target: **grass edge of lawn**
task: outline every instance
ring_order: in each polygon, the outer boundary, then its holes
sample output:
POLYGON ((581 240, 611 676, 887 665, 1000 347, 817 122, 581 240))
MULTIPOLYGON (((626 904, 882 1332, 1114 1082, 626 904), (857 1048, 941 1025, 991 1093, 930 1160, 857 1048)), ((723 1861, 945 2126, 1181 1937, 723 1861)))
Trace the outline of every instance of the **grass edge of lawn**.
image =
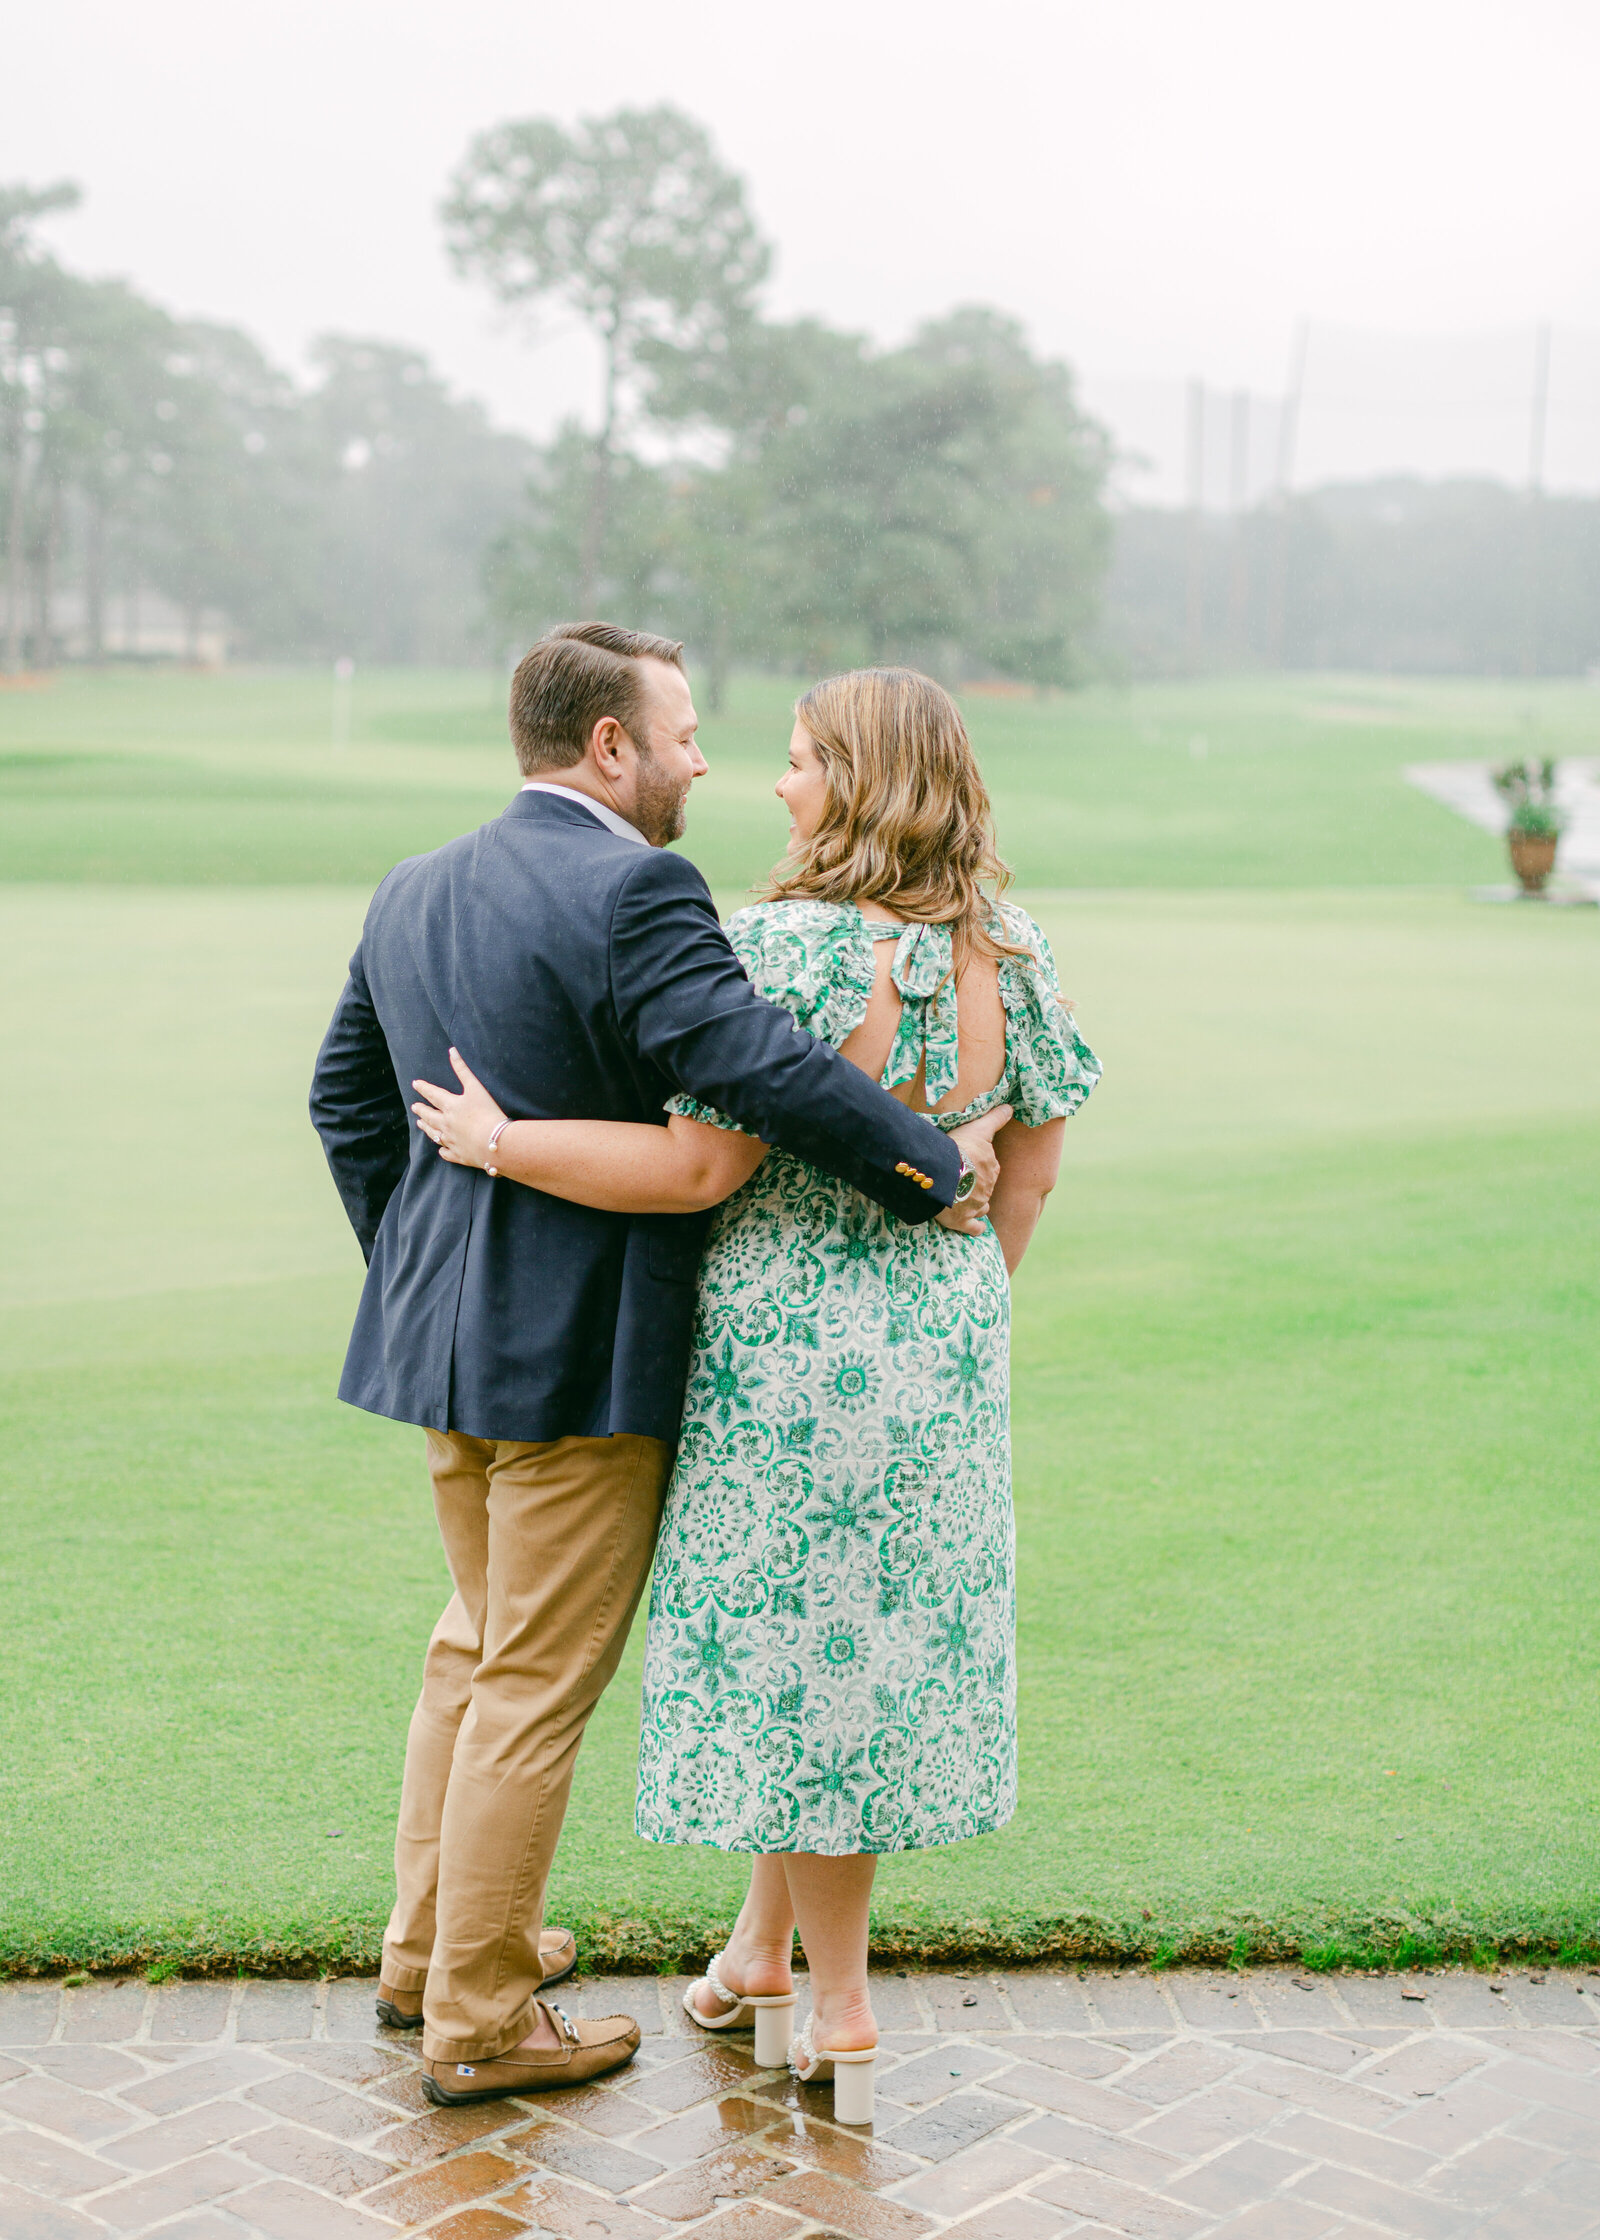
MULTIPOLYGON (((878 1966, 1125 1964, 1233 1966, 1296 1963, 1313 1972, 1464 1963, 1484 1968, 1519 1960, 1586 1966, 1600 1962, 1600 1926, 1594 1896, 1542 1905, 1318 1911, 1272 1919, 1247 1909, 1209 1915, 1131 1918, 1085 1911, 1072 1914, 1001 1913, 984 1917, 888 1917, 874 1922, 869 1953, 878 1966)), ((198 1920, 156 1928, 124 1929, 68 1919, 31 1929, 0 1927, 0 1980, 80 1972, 169 1978, 242 1975, 315 1976, 374 1972, 381 1956, 383 1925, 375 1919, 326 1918, 268 1924, 198 1920)), ((575 1931, 586 1974, 674 1974, 701 1967, 726 1938, 725 1910, 653 1908, 634 1917, 558 1905, 562 1923, 575 1931)))

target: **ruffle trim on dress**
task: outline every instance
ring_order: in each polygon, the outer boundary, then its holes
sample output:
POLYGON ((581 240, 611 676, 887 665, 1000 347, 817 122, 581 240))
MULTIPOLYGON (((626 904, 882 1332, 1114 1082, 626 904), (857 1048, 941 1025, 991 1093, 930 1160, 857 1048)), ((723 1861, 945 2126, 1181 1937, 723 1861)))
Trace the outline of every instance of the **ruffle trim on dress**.
POLYGON ((1028 956, 1003 956, 999 968, 999 988, 1007 1019, 1007 1070, 1016 1117, 1031 1128, 1077 1112, 1101 1077, 1101 1063, 1077 1030, 1072 1014, 1060 997, 1059 982, 1048 940, 1028 913, 1015 904, 1001 901, 994 908, 1006 940, 1028 949, 1028 956))
POLYGON ((669 1114, 684 1117, 730 1132, 745 1133, 734 1120, 716 1109, 681 1093, 667 1100, 663 1108, 669 1114))

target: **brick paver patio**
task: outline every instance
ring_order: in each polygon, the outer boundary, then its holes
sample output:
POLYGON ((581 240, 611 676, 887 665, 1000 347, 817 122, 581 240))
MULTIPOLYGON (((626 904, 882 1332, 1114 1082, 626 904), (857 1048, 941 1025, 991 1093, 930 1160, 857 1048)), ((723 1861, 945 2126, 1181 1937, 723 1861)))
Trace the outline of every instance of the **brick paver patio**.
POLYGON ((705 2040, 678 2011, 682 1982, 634 1979, 569 1986, 559 1996, 578 2012, 634 2011, 647 2034, 635 2064, 604 2084, 538 2099, 439 2112, 422 2098, 413 2041, 374 2029, 369 1981, 0 1986, 0 2239, 367 2240, 424 2232, 439 2240, 672 2240, 801 2240, 809 2234, 844 2240, 1051 2240, 1071 2232, 1163 2240, 1343 2240, 1376 2232, 1420 2240, 1568 2240, 1600 2230, 1600 1975, 1551 1970, 1493 1978, 1444 1972, 1385 1978, 1031 1971, 878 1977, 874 1991, 887 2041, 872 2132, 834 2127, 830 2094, 754 2068, 749 2038, 705 2040))

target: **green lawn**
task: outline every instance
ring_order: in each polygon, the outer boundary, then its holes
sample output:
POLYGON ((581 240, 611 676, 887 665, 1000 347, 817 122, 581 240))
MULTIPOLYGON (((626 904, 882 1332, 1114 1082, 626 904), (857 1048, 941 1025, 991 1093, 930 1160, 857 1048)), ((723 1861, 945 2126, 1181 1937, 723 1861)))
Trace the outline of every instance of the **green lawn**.
MULTIPOLYGON (((1065 1180, 1018 1288, 1015 1392, 1022 1605, 1024 1806, 1012 1828, 979 1843, 885 1862, 876 1921, 884 1952, 1384 1952, 1481 1947, 1600 1950, 1596 1388, 1600 913, 1475 907, 1462 890, 1498 872, 1493 843, 1399 785, 1401 762, 1548 739, 1577 748, 1594 695, 1344 681, 1233 684, 972 708, 1004 827, 1108 1077, 1071 1132, 1065 1180)), ((144 677, 0 698, 5 1042, 18 1060, 0 1194, 4 1601, 12 1643, 0 1760, 0 1963, 370 1959, 387 1908, 389 1827, 421 1645, 445 1590, 414 1432, 341 1409, 331 1396, 360 1267, 304 1116, 305 1078, 373 877, 393 858, 492 812, 507 786, 484 679, 358 679, 356 739, 335 770, 320 680, 144 677)), ((704 1947, 739 1887, 740 1864, 632 1840, 636 1655, 591 1729, 554 1894, 595 1955, 657 1963, 704 1947)), ((784 734, 785 689, 751 683, 714 737, 692 852, 730 889, 756 876, 780 836, 763 794, 784 734)))
MULTIPOLYGON (((1504 876, 1496 843, 1405 787, 1404 763, 1465 755, 1594 752, 1600 747, 1600 695, 1580 684, 1487 685, 1309 678, 1090 691, 1041 699, 972 698, 967 711, 994 790, 1002 833, 1020 881, 1029 887, 1300 887, 1463 882, 1504 876)), ((305 675, 179 676, 156 672, 136 677, 69 676, 50 691, 0 696, 0 879, 216 885, 343 882, 370 887, 400 855, 430 847, 498 812, 515 778, 504 726, 505 680, 463 673, 381 672, 355 679, 351 744, 331 745, 331 684, 305 675)), ((712 772, 696 788, 692 850, 715 887, 738 890, 768 867, 784 838, 770 789, 781 768, 795 687, 775 680, 739 679, 727 714, 702 727, 712 772)))

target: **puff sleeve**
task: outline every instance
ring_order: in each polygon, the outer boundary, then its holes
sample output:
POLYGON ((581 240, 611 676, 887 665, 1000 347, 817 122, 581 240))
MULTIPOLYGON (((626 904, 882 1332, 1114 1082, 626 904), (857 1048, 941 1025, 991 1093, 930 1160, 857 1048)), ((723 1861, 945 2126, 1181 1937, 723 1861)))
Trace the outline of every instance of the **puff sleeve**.
POLYGON ((1062 1000, 1053 955, 1043 930, 1017 905, 1004 901, 995 906, 1006 939, 1027 951, 1027 955, 1004 957, 1000 967, 1000 990, 1006 1014, 1011 1098, 1017 1118, 1030 1128, 1077 1112, 1101 1077, 1101 1063, 1078 1032, 1072 1013, 1062 1000))

